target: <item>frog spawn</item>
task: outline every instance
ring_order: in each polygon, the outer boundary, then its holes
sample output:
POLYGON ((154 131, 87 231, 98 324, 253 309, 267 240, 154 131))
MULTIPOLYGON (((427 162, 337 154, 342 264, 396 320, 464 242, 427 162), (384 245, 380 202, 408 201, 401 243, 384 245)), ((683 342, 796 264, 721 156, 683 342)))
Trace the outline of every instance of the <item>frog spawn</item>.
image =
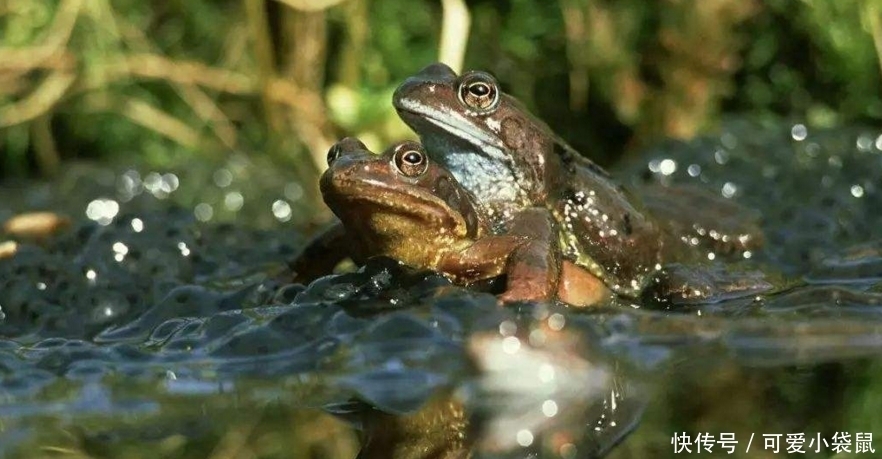
MULTIPOLYGON (((292 407, 347 402, 353 395, 392 413, 407 412, 427 396, 450 389, 464 401, 489 402, 484 408, 511 421, 523 412, 534 416, 529 423, 504 425, 492 438, 516 448, 548 449, 563 457, 580 457, 596 440, 607 446, 626 433, 642 411, 640 384, 665 371, 665 362, 688 361, 711 371, 723 355, 744 364, 761 366, 805 364, 878 354, 881 330, 878 321, 882 275, 878 244, 868 240, 879 226, 879 193, 860 177, 882 177, 877 152, 860 150, 852 135, 831 165, 821 145, 841 145, 838 135, 811 134, 819 146, 801 154, 753 131, 731 134, 742 141, 726 150, 729 172, 714 165, 718 139, 662 151, 664 157, 686 156, 682 164, 703 162, 701 177, 715 190, 739 176, 737 200, 762 206, 773 243, 749 261, 774 263, 812 284, 755 303, 753 298, 687 306, 676 311, 622 310, 581 315, 553 305, 529 305, 509 310, 497 309, 493 296, 454 288, 440 276, 407 270, 390 261, 372 263, 361 272, 322 279, 307 287, 287 284, 267 274, 267 266, 283 264, 290 249, 291 229, 282 226, 265 232, 238 226, 198 225, 190 210, 137 211, 125 203, 106 227, 78 216, 70 230, 46 248, 22 243, 15 257, 0 262, 3 282, 0 363, 4 400, 0 412, 13 432, 48 432, 44 416, 65 412, 65 436, 75 425, 113 437, 142 442, 145 429, 196 438, 203 434, 169 420, 183 406, 190 419, 217 411, 235 389, 241 407, 259 407, 270 393, 279 404, 292 407), (488 363, 495 356, 528 355, 551 359, 551 364, 591 362, 599 372, 591 384, 612 381, 611 402, 598 390, 588 400, 572 401, 566 388, 582 380, 582 373, 553 372, 564 381, 551 396, 552 386, 539 385, 512 399, 495 399, 473 389, 474 362, 504 381, 511 370, 488 363), (761 161, 738 159, 746 153, 788 166, 806 161, 808 172, 795 179, 780 169, 773 175, 778 185, 816 194, 771 190, 756 169, 769 167, 761 161), (571 419, 563 407, 600 405, 599 419, 571 419), (122 427, 135 411, 145 423, 126 431, 122 427), (580 429, 602 421, 601 437, 580 429), (635 366, 622 375, 609 369, 635 366), (857 183, 863 187, 856 197, 851 188, 857 183), (777 204, 768 194, 784 197, 777 204), (108 418, 95 419, 98 410, 108 418)), ((229 416, 212 416, 208 430, 230 428, 229 416)), ((10 452, 15 443, 4 432, 0 450, 10 452)), ((490 386, 480 390, 512 394, 512 387, 490 386)), ((634 174, 639 178, 647 164, 643 162, 634 174)))
MULTIPOLYGON (((745 122, 735 122, 718 138, 700 139, 690 144, 669 143, 648 151, 649 161, 627 165, 618 171, 632 177, 631 183, 638 187, 650 182, 664 185, 693 184, 716 191, 725 198, 761 212, 767 241, 761 251, 742 251, 736 257, 772 263, 786 272, 805 274, 825 259, 854 245, 874 241, 880 224, 874 209, 882 207, 882 195, 871 186, 863 187, 882 174, 881 152, 875 145, 874 136, 856 128, 840 132, 820 131, 813 135, 802 125, 793 126, 791 136, 785 137, 745 122), (661 169, 658 165, 667 161, 677 164, 689 164, 687 168, 661 169), (856 197, 851 190, 857 185, 863 190, 856 197)), ((718 237, 740 237, 718 231, 718 237)), ((708 235, 717 228, 705 228, 708 235)))

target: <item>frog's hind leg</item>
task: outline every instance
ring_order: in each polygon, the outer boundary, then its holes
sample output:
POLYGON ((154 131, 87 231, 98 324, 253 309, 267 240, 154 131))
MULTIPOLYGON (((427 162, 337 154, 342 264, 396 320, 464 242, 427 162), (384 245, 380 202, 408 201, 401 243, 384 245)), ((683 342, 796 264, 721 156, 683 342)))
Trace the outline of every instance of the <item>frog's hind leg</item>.
POLYGON ((735 267, 730 267, 720 263, 707 263, 698 265, 675 264, 667 265, 655 274, 641 296, 644 303, 651 306, 655 305, 668 306, 718 303, 723 301, 759 295, 766 295, 789 287, 792 283, 775 274, 756 269, 742 269, 735 267))

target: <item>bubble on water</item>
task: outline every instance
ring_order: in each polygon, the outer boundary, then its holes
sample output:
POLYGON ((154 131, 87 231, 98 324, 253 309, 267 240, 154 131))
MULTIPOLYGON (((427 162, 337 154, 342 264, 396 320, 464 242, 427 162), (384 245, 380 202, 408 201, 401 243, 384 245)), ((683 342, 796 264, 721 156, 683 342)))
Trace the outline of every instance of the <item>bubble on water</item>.
POLYGON ((213 215, 213 208, 210 204, 206 203, 200 203, 195 206, 194 211, 194 215, 198 220, 202 222, 206 222, 212 219, 213 215))
POLYGON ((283 200, 275 200, 272 205, 272 212, 276 219, 282 222, 286 222, 290 220, 292 216, 292 210, 290 205, 287 201, 283 200))
POLYGON ((697 164, 690 164, 687 169, 687 172, 689 176, 694 177, 698 177, 701 173, 701 166, 697 164))
POLYGON ((155 197, 159 199, 165 199, 173 192, 178 189, 180 182, 179 178, 175 174, 171 173, 160 174, 156 172, 151 172, 143 179, 143 187, 155 197))
POLYGON ((559 313, 554 313, 549 317, 547 321, 550 328, 555 331, 559 331, 563 329, 565 325, 566 321, 565 317, 559 313))
POLYGON ((117 181, 117 188, 119 192, 119 196, 122 201, 129 201, 135 196, 140 194, 143 190, 141 179, 139 172, 135 170, 128 170, 119 177, 117 181))
POLYGON ((871 150, 873 146, 873 138, 869 135, 860 135, 856 141, 856 146, 859 151, 863 152, 867 152, 871 150))
POLYGON ((139 233, 144 230, 144 225, 143 221, 139 218, 133 218, 131 222, 131 226, 133 230, 137 233, 139 233))
POLYGON ((544 383, 548 383, 552 382, 555 378, 555 369, 553 365, 545 363, 540 366, 538 373, 539 380, 544 383))
POLYGON ((737 185, 731 182, 726 182, 722 187, 721 192, 724 197, 728 198, 732 198, 736 194, 738 190, 737 185))
POLYGON ((523 447, 531 446, 534 440, 534 436, 530 430, 526 429, 521 429, 523 430, 518 431, 516 435, 516 440, 519 445, 523 447))
POLYGON ((187 257, 189 256, 191 252, 189 248, 185 242, 181 241, 182 242, 178 242, 177 247, 179 250, 182 256, 187 257))
POLYGON ((112 249, 114 253, 114 259, 119 262, 123 261, 129 250, 127 246, 122 242, 118 241, 113 244, 112 249))
POLYGON ((500 335, 505 336, 513 336, 517 331, 517 327, 516 323, 510 320, 506 320, 501 322, 499 326, 499 331, 500 335))
POLYGON ((236 191, 231 191, 226 194, 224 198, 224 205, 226 209, 234 212, 239 211, 243 207, 244 201, 244 197, 240 192, 236 191))
POLYGON ((216 186, 220 188, 224 188, 228 186, 232 183, 233 177, 232 173, 228 169, 222 168, 214 172, 213 176, 213 180, 216 186))
POLYGON ((176 174, 172 173, 167 173, 162 175, 162 179, 161 186, 163 191, 169 194, 177 190, 180 184, 180 181, 176 174))
POLYGON ((736 148, 738 145, 738 139, 735 135, 730 132, 725 132, 720 136, 720 141, 724 148, 731 150, 736 148))
POLYGON ((851 195, 856 198, 860 198, 864 196, 864 188, 860 185, 855 184, 857 185, 852 185, 850 189, 851 195))
POLYGON ((295 182, 289 182, 284 189, 284 194, 286 198, 290 201, 296 201, 300 200, 303 196, 304 192, 302 187, 299 183, 295 182))
POLYGON ((805 125, 801 124, 794 124, 791 129, 791 136, 794 140, 799 141, 804 141, 807 137, 807 129, 805 125))
POLYGON ((145 189, 156 197, 161 198, 165 197, 165 193, 162 189, 162 182, 163 184, 162 176, 156 172, 150 172, 144 177, 143 184, 145 189))
POLYGON ((561 458, 566 459, 574 459, 576 456, 578 451, 575 445, 571 443, 566 443, 561 446, 559 452, 561 458))
POLYGON ((843 164, 842 160, 839 156, 833 155, 828 158, 828 165, 835 168, 841 168, 843 164))
POLYGON ((539 347, 543 346, 546 342, 547 338, 545 333, 541 328, 536 328, 530 332, 528 339, 530 344, 535 347, 539 347))
POLYGON ((723 165, 727 163, 729 159, 729 155, 725 150, 719 149, 714 152, 714 158, 717 163, 718 164, 723 165))
POLYGON ((549 418, 553 417, 557 414, 559 409, 557 403, 553 400, 548 400, 544 401, 542 407, 542 411, 545 416, 549 418))
POLYGON ((508 354, 514 354, 518 352, 521 346, 521 342, 516 336, 510 336, 503 339, 502 343, 503 351, 508 354))
POLYGON ((821 152, 821 147, 818 143, 812 142, 807 144, 805 148, 805 152, 809 157, 814 158, 818 156, 821 152))
POLYGON ((763 165, 761 173, 762 177, 769 179, 775 178, 778 174, 778 168, 773 165, 763 165))
POLYGON ((667 158, 659 162, 659 171, 664 175, 668 176, 673 174, 677 169, 677 163, 673 159, 667 158))
POLYGON ((120 207, 117 201, 110 199, 99 198, 92 201, 88 204, 85 212, 87 217, 91 220, 95 221, 101 225, 106 226, 110 224, 119 212, 120 207))

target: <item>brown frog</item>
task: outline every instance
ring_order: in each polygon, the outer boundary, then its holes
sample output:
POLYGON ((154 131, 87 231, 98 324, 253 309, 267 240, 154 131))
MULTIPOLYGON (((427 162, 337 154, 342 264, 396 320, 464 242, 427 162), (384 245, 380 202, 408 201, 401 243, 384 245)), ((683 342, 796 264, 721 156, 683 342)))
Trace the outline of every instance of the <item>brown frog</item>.
POLYGON ((431 162, 420 144, 412 141, 395 144, 380 155, 373 154, 358 139, 346 138, 334 145, 328 155, 329 168, 322 176, 320 186, 324 200, 342 222, 350 252, 356 261, 379 255, 391 257, 411 266, 436 270, 462 286, 502 275, 506 276, 506 290, 500 297, 501 301, 546 300, 557 297, 571 305, 593 305, 611 294, 596 277, 570 262, 561 263, 553 222, 545 212, 526 210, 512 219, 511 230, 498 234, 491 232, 489 224, 476 209, 473 198, 446 169, 431 162))
MULTIPOLYGON (((559 137, 544 123, 529 113, 517 100, 501 91, 495 79, 488 72, 472 71, 458 75, 445 64, 431 64, 399 85, 393 97, 393 103, 402 119, 418 134, 433 160, 438 161, 475 197, 481 213, 486 216, 495 232, 503 232, 525 211, 546 213, 554 223, 563 257, 600 278, 616 293, 630 297, 637 297, 666 263, 701 260, 707 256, 707 247, 717 247, 723 238, 717 230, 712 235, 706 218, 683 224, 684 215, 672 217, 655 215, 604 170, 577 152, 559 137)), ((759 238, 735 225, 737 234, 727 234, 721 250, 728 253, 752 247, 759 238)), ((665 200, 661 198, 659 208, 665 210, 665 200)))

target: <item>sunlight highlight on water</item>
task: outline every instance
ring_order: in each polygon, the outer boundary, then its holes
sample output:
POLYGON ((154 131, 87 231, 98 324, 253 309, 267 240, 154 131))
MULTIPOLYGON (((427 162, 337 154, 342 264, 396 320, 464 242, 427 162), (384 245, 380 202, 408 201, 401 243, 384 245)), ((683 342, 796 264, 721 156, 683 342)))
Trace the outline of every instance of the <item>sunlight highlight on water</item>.
POLYGON ((85 211, 86 216, 91 220, 95 221, 103 226, 109 225, 117 215, 120 209, 119 203, 115 200, 101 198, 103 199, 95 199, 88 204, 85 211))
POLYGON ((794 124, 791 129, 791 137, 796 141, 804 141, 807 137, 808 131, 805 125, 801 124, 794 124))

